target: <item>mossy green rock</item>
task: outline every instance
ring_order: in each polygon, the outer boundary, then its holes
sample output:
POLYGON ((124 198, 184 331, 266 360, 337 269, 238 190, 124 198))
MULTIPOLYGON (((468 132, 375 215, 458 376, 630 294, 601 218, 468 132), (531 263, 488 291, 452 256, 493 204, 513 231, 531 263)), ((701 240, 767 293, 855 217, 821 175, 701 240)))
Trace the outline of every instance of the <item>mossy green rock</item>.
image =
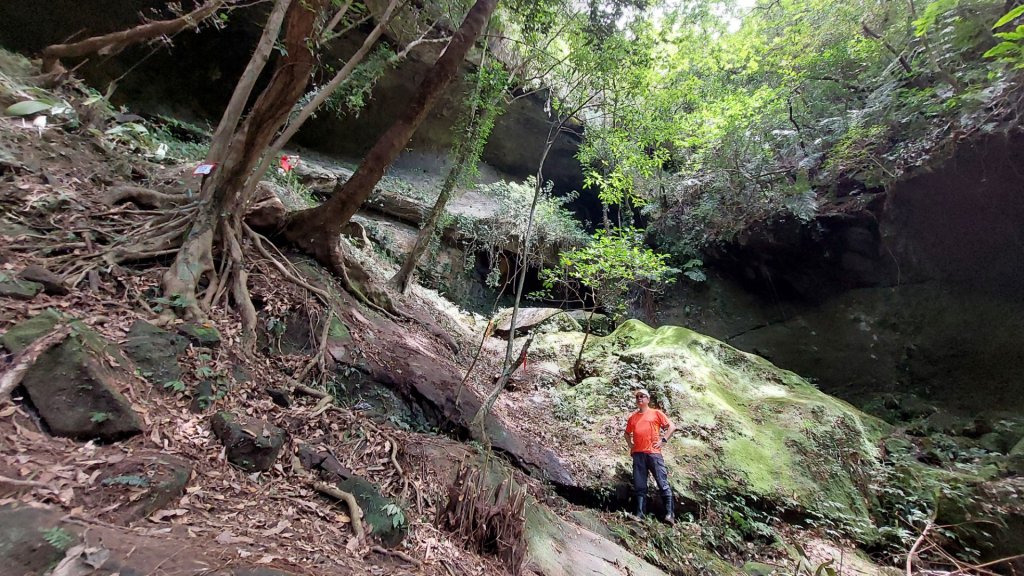
POLYGON ((221 336, 218 330, 211 325, 192 323, 184 323, 177 327, 180 333, 186 337, 196 345, 199 346, 211 348, 218 346, 221 341, 221 336))
MULTIPOLYGON (((583 444, 559 455, 572 462, 579 484, 596 488, 628 482, 629 461, 621 436, 627 418, 634 408, 631 391, 642 386, 651 391, 653 403, 661 407, 680 429, 664 452, 672 483, 683 498, 703 499, 702 489, 713 486, 790 509, 813 511, 828 517, 838 516, 873 530, 869 511, 873 502, 869 482, 879 463, 878 443, 889 426, 818 390, 796 374, 779 368, 757 356, 741 352, 721 342, 680 327, 666 326, 656 330, 638 321, 630 319, 609 336, 590 339, 583 359, 593 377, 576 386, 553 389, 556 416, 591 432, 584 432, 583 444)), ((534 347, 551 350, 577 349, 582 342, 583 334, 551 334, 538 337, 534 347)), ((571 374, 572 356, 563 354, 557 359, 563 372, 571 374)))
MULTIPOLYGON (((118 390, 131 381, 132 377, 126 368, 128 362, 116 347, 87 326, 76 320, 69 320, 71 334, 59 344, 44 352, 26 372, 22 384, 30 400, 52 434, 82 440, 116 441, 141 432, 141 423, 128 401, 118 390)), ((4 346, 15 352, 22 350, 38 337, 51 331, 60 318, 55 312, 46 312, 12 328, 4 337, 4 346)))
POLYGON ((31 300, 43 291, 43 285, 35 282, 24 280, 7 280, 5 281, 0 281, 0 297, 21 300, 31 300))
POLYGON ((0 573, 16 575, 43 575, 65 556, 64 550, 53 545, 65 543, 70 547, 78 543, 77 529, 62 524, 61 519, 63 514, 55 509, 7 505, 0 508, 0 573))
POLYGON ((46 334, 54 329, 61 317, 56 311, 49 309, 12 327, 0 337, 0 341, 8 351, 16 354, 22 351, 38 338, 46 334))
POLYGON ((168 390, 165 385, 169 382, 182 380, 182 371, 177 358, 188 348, 188 340, 183 336, 164 330, 140 319, 132 325, 123 344, 122 348, 135 364, 141 376, 161 390, 168 390))
POLYGON ((614 330, 615 326, 613 320, 608 315, 597 313, 593 313, 583 310, 572 310, 565 313, 579 324, 584 330, 589 322, 591 334, 604 336, 609 334, 614 330))
POLYGON ((381 541, 385 546, 392 547, 400 543, 407 533, 408 523, 400 506, 393 501, 383 496, 375 486, 363 478, 353 476, 337 483, 338 488, 352 494, 356 499, 363 512, 363 521, 371 527, 373 536, 381 541))

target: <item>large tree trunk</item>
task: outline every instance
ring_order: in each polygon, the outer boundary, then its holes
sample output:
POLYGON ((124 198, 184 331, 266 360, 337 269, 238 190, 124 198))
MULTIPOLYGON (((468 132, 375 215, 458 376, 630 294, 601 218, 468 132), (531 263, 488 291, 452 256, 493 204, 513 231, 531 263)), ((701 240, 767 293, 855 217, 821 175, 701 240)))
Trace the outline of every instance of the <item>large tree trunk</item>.
MULTIPOLYGON (((349 59, 338 73, 325 85, 319 89, 311 101, 307 103, 274 141, 272 146, 265 154, 261 163, 252 176, 246 189, 247 196, 253 194, 256 187, 283 148, 306 122, 333 93, 348 79, 352 72, 363 60, 389 25, 400 0, 391 0, 376 26, 365 39, 361 46, 349 59)), ((344 15, 351 4, 349 0, 326 27, 328 33, 344 15)))
MULTIPOLYGON (((244 287, 237 284, 245 282, 244 270, 241 266, 241 251, 238 245, 238 213, 245 201, 241 193, 253 169, 307 86, 315 59, 306 39, 315 37, 314 30, 320 11, 328 0, 293 1, 287 8, 284 25, 285 30, 284 45, 287 52, 277 63, 273 76, 238 129, 220 136, 229 140, 226 147, 213 146, 220 150, 217 169, 205 181, 201 193, 202 205, 174 261, 163 276, 164 295, 178 300, 190 317, 204 314, 197 301, 197 291, 203 277, 210 277, 209 289, 225 285, 225 279, 214 279, 213 246, 217 244, 226 249, 225 256, 232 264, 225 270, 233 275, 231 292, 242 315, 247 340, 254 336, 255 318, 251 302, 236 299, 248 299, 244 287)), ((279 0, 279 8, 287 4, 287 0, 279 0)), ((225 122, 232 115, 226 113, 225 122)))
POLYGON ((354 173, 346 182, 336 185, 330 198, 320 206, 291 214, 283 231, 285 238, 328 266, 337 261, 335 253, 342 229, 369 196, 387 168, 396 158, 435 104, 443 91, 456 75, 469 50, 482 31, 499 0, 477 0, 442 54, 420 86, 412 102, 402 115, 377 142, 354 173))

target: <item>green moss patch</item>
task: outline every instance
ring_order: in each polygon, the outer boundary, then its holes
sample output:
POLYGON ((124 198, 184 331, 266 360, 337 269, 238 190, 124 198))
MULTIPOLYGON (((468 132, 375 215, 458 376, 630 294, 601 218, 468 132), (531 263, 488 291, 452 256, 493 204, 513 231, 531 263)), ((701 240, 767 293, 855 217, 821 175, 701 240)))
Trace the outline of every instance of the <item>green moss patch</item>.
MULTIPOLYGON (((561 386, 552 390, 556 418, 580 427, 587 441, 583 447, 561 456, 578 463, 588 476, 579 482, 594 488, 621 480, 630 463, 620 440, 625 421, 634 409, 631 391, 642 386, 651 392, 653 402, 667 413, 680 429, 664 452, 676 491, 705 501, 709 487, 774 510, 795 510, 869 527, 872 498, 870 480, 879 463, 878 443, 889 426, 818 390, 800 377, 769 362, 682 327, 667 326, 656 329, 631 319, 606 337, 591 338, 584 355, 588 377, 575 387, 561 386)), ((578 350, 581 334, 549 334, 539 336, 536 346, 565 369, 575 360, 569 350, 578 350)))

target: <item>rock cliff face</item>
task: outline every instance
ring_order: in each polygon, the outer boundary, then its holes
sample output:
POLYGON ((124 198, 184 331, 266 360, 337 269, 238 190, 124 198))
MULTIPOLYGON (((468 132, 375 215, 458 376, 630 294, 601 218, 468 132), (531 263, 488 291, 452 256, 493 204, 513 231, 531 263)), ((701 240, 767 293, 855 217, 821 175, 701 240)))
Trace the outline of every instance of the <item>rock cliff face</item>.
MULTIPOLYGON (((215 125, 260 35, 260 25, 269 9, 265 4, 233 11, 225 28, 183 32, 170 46, 155 45, 129 48, 122 53, 88 63, 80 72, 103 92, 112 81, 117 83, 114 102, 129 103, 135 113, 163 114, 215 125)), ((35 3, 5 3, 0 6, 0 46, 33 54, 50 44, 125 29, 140 23, 140 15, 151 18, 167 17, 163 3, 150 0, 119 0, 82 6, 71 0, 56 0, 43 7, 35 3)), ((297 138, 298 143, 313 150, 360 159, 404 107, 432 64, 431 54, 415 54, 383 76, 377 84, 364 109, 348 115, 321 114, 310 121, 297 138)), ((519 179, 535 174, 548 130, 543 93, 516 98, 498 120, 481 159, 501 173, 519 179)), ((427 158, 424 169, 442 171, 451 141, 450 128, 460 114, 459 100, 467 88, 462 80, 455 82, 414 136, 408 148, 427 158)), ((581 137, 577 134, 565 133, 558 138, 545 166, 545 178, 554 181, 557 190, 568 191, 582 187, 581 170, 574 157, 581 137)), ((339 57, 346 57, 360 46, 368 29, 364 27, 335 40, 330 50, 339 57)), ((467 61, 465 71, 474 66, 467 61)))
POLYGON ((1024 197, 1020 192, 1024 177, 1018 170, 1024 136, 991 137, 963 146, 950 158, 874 197, 845 198, 808 226, 785 222, 753 233, 719 255, 719 276, 704 287, 682 289, 660 312, 659 321, 691 326, 818 381, 823 390, 863 404, 887 392, 911 392, 953 409, 972 411, 996 407, 1012 410, 1024 407, 1018 388, 1024 355, 1016 344, 1024 319, 1024 197))

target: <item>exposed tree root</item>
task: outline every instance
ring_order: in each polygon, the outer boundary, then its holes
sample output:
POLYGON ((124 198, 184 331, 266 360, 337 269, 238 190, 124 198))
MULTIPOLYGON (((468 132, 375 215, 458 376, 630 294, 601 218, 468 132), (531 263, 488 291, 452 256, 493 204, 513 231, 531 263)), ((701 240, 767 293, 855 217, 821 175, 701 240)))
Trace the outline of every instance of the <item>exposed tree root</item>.
POLYGON ((386 549, 379 546, 373 546, 370 551, 383 555, 393 556, 400 559, 405 562, 417 566, 421 566, 422 562, 400 551, 386 549))
POLYGON ((34 364, 38 357, 51 348, 60 344, 70 334, 71 328, 65 325, 58 325, 54 330, 39 338, 26 348, 14 359, 13 366, 0 377, 0 404, 8 402, 10 394, 20 383, 28 369, 34 364))
POLYGON ((334 397, 329 393, 298 383, 293 387, 293 392, 299 394, 299 393, 318 398, 319 400, 311 413, 311 417, 316 417, 326 411, 334 405, 334 397))
POLYGON ((335 486, 322 482, 314 482, 313 487, 319 492, 344 502, 349 509, 354 536, 358 540, 362 540, 364 536, 364 531, 361 520, 363 513, 355 498, 351 493, 343 491, 335 486))
POLYGON ((364 530, 362 526, 362 521, 363 513, 356 500, 353 495, 327 483, 315 480, 311 473, 304 468, 297 455, 292 455, 292 470, 301 477, 316 490, 321 493, 341 501, 345 503, 348 508, 354 535, 357 540, 361 541, 364 536, 364 530))
POLYGON ((105 195, 104 202, 111 206, 127 202, 131 202, 142 208, 161 209, 180 206, 189 202, 189 198, 183 194, 169 194, 138 186, 124 185, 110 188, 105 195))
POLYGON ((300 382, 305 380, 315 368, 320 375, 327 374, 327 344, 331 326, 335 315, 332 309, 322 323, 321 332, 317 344, 317 350, 307 363, 293 376, 295 380, 300 382))
POLYGON ((228 254, 230 259, 229 272, 232 277, 232 295, 241 318, 242 328, 242 352, 251 356, 256 352, 256 340, 257 314, 248 289, 248 275, 244 265, 244 259, 238 233, 240 222, 236 217, 230 225, 227 220, 222 223, 222 236, 228 247, 228 254))

